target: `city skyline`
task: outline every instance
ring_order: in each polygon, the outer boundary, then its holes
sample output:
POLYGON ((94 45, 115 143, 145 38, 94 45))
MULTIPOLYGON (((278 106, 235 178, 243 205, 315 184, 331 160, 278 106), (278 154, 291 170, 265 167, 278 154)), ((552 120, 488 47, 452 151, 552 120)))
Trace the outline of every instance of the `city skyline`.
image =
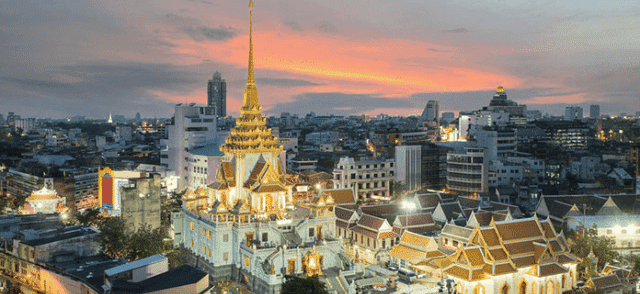
MULTIPOLYGON (((403 2, 387 7, 384 3, 368 4, 357 2, 278 2, 264 0, 256 3, 261 11, 255 15, 255 42, 261 49, 255 53, 257 83, 261 85, 261 98, 265 115, 277 115, 281 112, 304 113, 366 114, 419 115, 428 100, 439 100, 442 112, 474 110, 487 105, 495 88, 500 84, 506 88, 509 98, 531 108, 562 115, 565 106, 577 105, 586 110, 590 104, 601 104, 602 113, 634 112, 638 107, 637 60, 633 59, 637 41, 632 38, 633 29, 627 26, 640 11, 631 4, 571 7, 510 1, 502 4, 425 3, 403 2)), ((0 8, 0 22, 7 37, 0 45, 6 57, 0 65, 0 100, 6 109, 26 117, 107 117, 109 112, 132 116, 138 111, 145 117, 169 117, 175 103, 188 102, 207 104, 206 81, 218 70, 229 84, 227 93, 229 114, 236 117, 242 98, 242 87, 246 80, 247 29, 244 21, 243 4, 214 1, 159 2, 152 7, 133 3, 72 3, 55 1, 39 3, 11 3, 0 8)))

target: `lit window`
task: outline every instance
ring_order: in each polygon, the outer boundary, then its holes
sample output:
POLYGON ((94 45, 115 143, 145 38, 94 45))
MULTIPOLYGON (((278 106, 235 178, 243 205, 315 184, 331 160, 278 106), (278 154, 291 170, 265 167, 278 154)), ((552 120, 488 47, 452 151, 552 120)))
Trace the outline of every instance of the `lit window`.
POLYGON ((192 222, 190 222, 190 230, 193 231, 194 229, 194 223, 192 222))
POLYGON ((191 248, 195 248, 194 247, 195 244, 193 238, 191 241, 191 248))

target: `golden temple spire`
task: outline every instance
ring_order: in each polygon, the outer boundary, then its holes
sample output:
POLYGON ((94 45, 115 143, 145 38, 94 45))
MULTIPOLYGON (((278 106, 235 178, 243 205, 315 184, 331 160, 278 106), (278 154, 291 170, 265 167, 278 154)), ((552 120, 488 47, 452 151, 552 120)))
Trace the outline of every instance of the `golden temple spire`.
MULTIPOLYGON (((271 130, 266 125, 266 119, 262 115, 258 97, 258 90, 255 85, 254 63, 253 58, 252 27, 252 11, 250 11, 250 24, 249 39, 250 43, 249 52, 249 59, 247 83, 242 106, 240 110, 240 115, 236 120, 236 126, 230 131, 230 136, 225 139, 225 144, 220 146, 220 150, 226 153, 244 153, 267 152, 282 152, 283 147, 277 144, 276 138, 272 134, 271 130)), ((249 1, 249 9, 253 8, 253 0, 249 1)))
MULTIPOLYGON (((249 51, 248 74, 247 83, 245 91, 245 95, 243 103, 243 108, 259 108, 259 104, 258 100, 257 89, 255 85, 254 62, 253 57, 252 28, 252 12, 250 9, 250 27, 249 38, 250 44, 249 51)), ((249 8, 252 9, 253 7, 253 0, 250 0, 249 4, 249 8)))

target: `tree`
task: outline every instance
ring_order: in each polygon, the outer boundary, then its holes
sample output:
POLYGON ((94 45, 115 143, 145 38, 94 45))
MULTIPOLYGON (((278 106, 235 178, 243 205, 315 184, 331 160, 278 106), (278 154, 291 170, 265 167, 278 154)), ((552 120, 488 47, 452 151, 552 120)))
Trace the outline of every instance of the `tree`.
POLYGON ((181 247, 180 247, 171 251, 165 255, 168 259, 169 267, 171 269, 179 267, 183 265, 189 264, 189 263, 191 259, 191 253, 188 249, 181 247))
POLYGON ((285 276, 286 280, 282 287, 281 294, 329 294, 324 283, 321 282, 318 277, 305 277, 289 276, 285 276))
POLYGON ((577 235, 574 244, 571 249, 572 252, 579 257, 584 260, 592 249, 594 254, 598 259, 596 271, 604 267, 605 263, 610 263, 613 259, 617 257, 617 252, 613 250, 615 244, 615 240, 597 235, 597 227, 592 229, 587 229, 577 235))
POLYGON ((100 217, 100 211, 96 208, 92 209, 89 209, 82 212, 77 212, 75 215, 76 220, 81 224, 90 226, 98 224, 98 220, 102 217, 100 217))
POLYGON ((129 240, 126 230, 126 222, 122 217, 118 216, 119 217, 110 217, 104 219, 98 223, 98 227, 102 233, 101 236, 102 252, 113 258, 118 257, 124 258, 127 254, 129 240))
POLYGON ((635 275, 640 275, 640 257, 634 256, 633 259, 633 265, 632 269, 635 275))
POLYGON ((164 253, 164 245, 163 240, 165 236, 162 230, 159 228, 153 230, 149 227, 142 227, 128 237, 128 242, 126 245, 126 252, 125 259, 133 261, 154 255, 164 253))

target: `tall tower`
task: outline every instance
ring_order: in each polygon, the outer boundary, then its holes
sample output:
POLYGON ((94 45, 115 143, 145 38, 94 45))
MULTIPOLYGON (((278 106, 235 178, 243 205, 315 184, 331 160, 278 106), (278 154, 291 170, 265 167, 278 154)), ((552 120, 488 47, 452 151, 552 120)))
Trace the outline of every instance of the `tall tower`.
MULTIPOLYGON (((228 207, 235 207, 244 212, 264 215, 273 213, 277 214, 284 210, 286 204, 292 200, 292 185, 284 179, 283 147, 277 144, 277 140, 272 134, 272 130, 266 127, 266 118, 262 116, 261 108, 258 97, 258 90, 255 84, 252 35, 252 11, 250 11, 249 49, 248 74, 243 103, 240 110, 240 115, 236 120, 236 125, 230 132, 230 136, 226 138, 225 144, 220 146, 220 151, 226 153, 216 176, 219 184, 214 185, 215 195, 219 202, 228 207)), ((249 7, 253 9, 253 1, 249 1, 249 7)))
POLYGON ((438 121, 439 115, 439 102, 435 100, 429 100, 421 116, 421 120, 424 121, 438 121))
POLYGON ((598 105, 591 105, 590 108, 590 117, 593 118, 598 118, 600 115, 600 106, 598 105))
POLYGON ((207 92, 208 96, 207 105, 216 107, 216 115, 219 117, 226 117, 226 81, 220 77, 222 76, 217 70, 214 74, 212 79, 208 81, 207 92))

